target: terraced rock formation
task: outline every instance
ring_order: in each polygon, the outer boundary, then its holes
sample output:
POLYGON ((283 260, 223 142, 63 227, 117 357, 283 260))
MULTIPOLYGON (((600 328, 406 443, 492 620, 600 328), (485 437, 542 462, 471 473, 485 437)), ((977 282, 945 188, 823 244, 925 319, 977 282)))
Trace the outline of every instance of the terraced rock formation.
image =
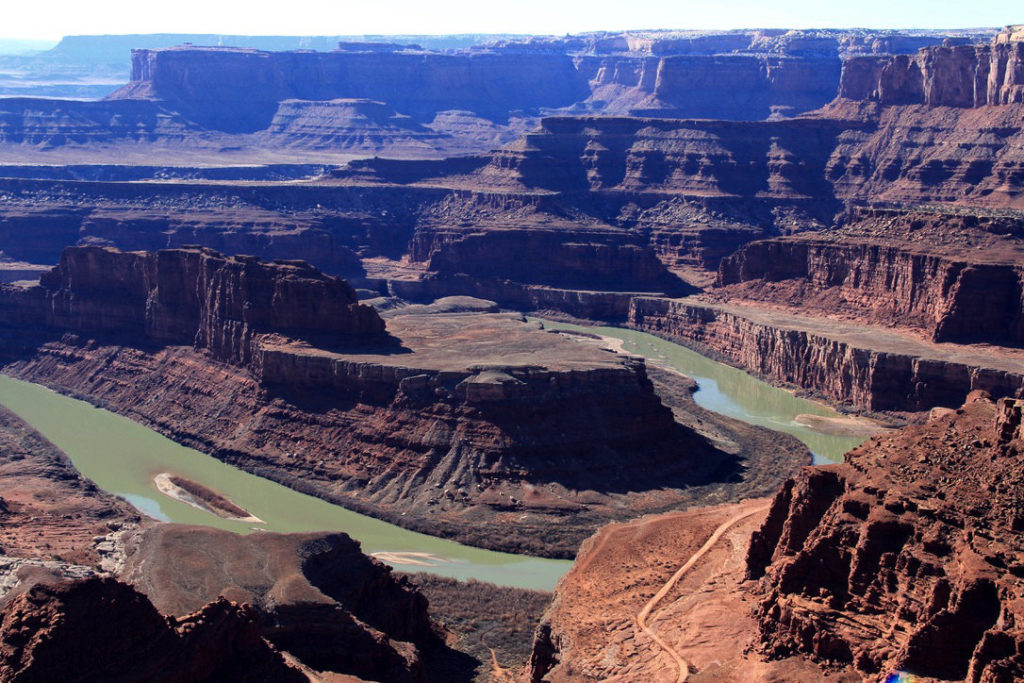
POLYGON ((655 393, 642 361, 545 333, 514 315, 413 308, 388 312, 387 326, 373 309, 355 302, 350 287, 303 264, 258 262, 197 249, 132 254, 97 248, 73 248, 39 286, 12 285, 2 290, 6 372, 97 401, 230 463, 310 493, 404 525, 490 547, 570 557, 580 539, 609 517, 669 507, 714 491, 728 497, 748 488, 764 491, 806 454, 790 441, 777 452, 755 456, 749 435, 715 438, 679 424, 655 393))

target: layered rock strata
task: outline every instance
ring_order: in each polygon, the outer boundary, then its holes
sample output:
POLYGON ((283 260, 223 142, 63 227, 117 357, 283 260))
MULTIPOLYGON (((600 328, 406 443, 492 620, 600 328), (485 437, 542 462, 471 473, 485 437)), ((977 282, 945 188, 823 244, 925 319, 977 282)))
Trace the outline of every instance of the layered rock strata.
POLYGON ((80 247, 65 250, 57 267, 42 276, 37 287, 11 286, 4 291, 3 323, 26 324, 47 329, 129 338, 143 344, 190 345, 208 351, 213 359, 259 370, 260 336, 271 331, 309 341, 323 340, 336 347, 382 343, 386 338, 383 322, 372 308, 358 303, 354 291, 344 281, 325 275, 303 262, 260 263, 255 257, 225 257, 211 250, 167 250, 155 253, 125 252, 97 247, 80 247))
POLYGON ((977 215, 963 216, 917 211, 858 210, 850 223, 839 230, 758 241, 746 245, 721 262, 714 299, 752 300, 828 315, 843 315, 860 321, 919 330, 932 341, 964 343, 985 342, 1019 347, 1024 339, 1021 320, 1024 303, 1021 298, 1024 254, 1018 239, 1024 226, 1020 218, 977 215))
MULTIPOLYGON (((299 264, 264 264, 193 249, 137 254, 94 248, 69 249, 59 266, 36 287, 11 286, 4 290, 3 320, 9 325, 4 335, 10 373, 86 397, 139 420, 230 463, 353 508, 434 533, 494 547, 560 556, 570 556, 581 537, 610 515, 670 506, 698 494, 694 487, 745 481, 737 467, 752 454, 739 442, 727 448, 678 423, 654 393, 643 362, 543 333, 512 315, 389 313, 387 340, 382 336, 383 322, 371 309, 353 302, 346 284, 299 264), (648 496, 655 471, 662 494, 648 496), (492 533, 514 521, 515 533, 492 533)), ((799 458, 799 448, 786 448, 784 458, 799 458)))
POLYGON ((852 57, 844 66, 839 88, 839 98, 877 101, 886 105, 924 104, 933 107, 976 107, 1024 102, 1024 29, 1011 25, 995 36, 990 44, 965 44, 959 41, 947 41, 944 45, 924 47, 915 54, 890 57, 852 57))
POLYGON ((922 426, 877 439, 849 454, 845 465, 805 471, 778 493, 764 526, 752 537, 747 563, 748 577, 760 578, 765 596, 758 613, 762 651, 772 657, 804 654, 826 664, 851 665, 865 676, 884 676, 899 671, 945 680, 993 681, 1014 680, 1024 675, 1024 633, 1021 629, 1021 513, 1024 496, 1017 458, 1020 452, 1020 401, 1007 399, 996 403, 975 393, 961 409, 922 426))
POLYGON ((1016 396, 1024 389, 1024 359, 1010 349, 997 354, 950 344, 932 345, 898 332, 885 329, 766 310, 759 307, 716 304, 690 298, 681 300, 633 298, 629 323, 639 329, 692 345, 725 361, 775 381, 787 383, 852 406, 875 411, 923 411, 935 406, 957 407, 971 390, 983 389, 999 396, 1016 396))

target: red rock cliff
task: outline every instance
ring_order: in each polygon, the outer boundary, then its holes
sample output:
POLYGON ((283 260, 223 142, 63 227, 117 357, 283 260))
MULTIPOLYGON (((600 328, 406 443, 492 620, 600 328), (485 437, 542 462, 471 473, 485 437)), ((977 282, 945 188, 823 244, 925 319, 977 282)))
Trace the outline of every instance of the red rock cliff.
POLYGON ((22 594, 7 598, 0 616, 0 679, 7 681, 107 680, 134 681, 229 680, 263 680, 302 681, 306 677, 284 663, 282 657, 261 639, 254 610, 219 599, 184 617, 168 619, 159 614, 146 597, 114 579, 89 579, 52 585, 37 584, 22 594))
POLYGON ((80 332, 137 335, 157 343, 190 344, 208 350, 220 360, 246 366, 254 359, 254 341, 259 334, 275 332, 299 339, 314 339, 335 346, 380 342, 384 337, 384 323, 372 308, 357 303, 355 292, 344 281, 325 275, 303 262, 262 263, 252 257, 226 257, 207 249, 166 250, 154 253, 124 252, 106 248, 76 247, 65 250, 58 266, 41 278, 41 291, 7 291, 12 298, 43 297, 43 326, 80 332))
POLYGON ((822 662, 853 666, 866 676, 883 677, 898 671, 946 680, 991 681, 1019 680, 1024 674, 1021 530, 1024 526, 1024 486, 1019 465, 1021 401, 1007 400, 997 403, 975 394, 962 409, 927 424, 874 440, 847 455, 847 464, 805 471, 779 491, 763 528, 753 536, 747 560, 748 578, 762 578, 764 597, 759 614, 762 651, 772 658, 804 653, 822 662))
POLYGON ((845 313, 873 322, 923 330, 933 341, 962 343, 985 342, 1018 346, 1024 343, 1024 300, 1021 296, 1024 268, 1005 247, 996 260, 987 262, 970 252, 942 253, 920 245, 845 237, 804 235, 748 243, 721 262, 717 284, 741 296, 746 295, 828 313, 845 313))
POLYGON ((839 98, 877 101, 884 105, 924 104, 928 106, 976 107, 1024 102, 1024 30, 1019 27, 1007 27, 987 45, 955 44, 925 47, 913 55, 900 55, 892 57, 857 57, 845 62, 840 80, 839 98))
POLYGON ((637 297, 631 302, 630 323, 639 329, 676 340, 771 380, 784 382, 823 395, 829 399, 869 410, 921 411, 936 406, 957 406, 971 390, 982 389, 1000 396, 1019 395, 1024 388, 1024 366, 1018 361, 984 353, 959 355, 877 329, 762 311, 755 307, 712 304, 698 300, 637 297))

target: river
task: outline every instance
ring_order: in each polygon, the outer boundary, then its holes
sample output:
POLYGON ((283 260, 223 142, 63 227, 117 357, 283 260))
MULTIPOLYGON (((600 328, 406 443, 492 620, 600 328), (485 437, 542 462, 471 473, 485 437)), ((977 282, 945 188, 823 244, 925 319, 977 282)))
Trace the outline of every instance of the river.
POLYGON ((260 530, 283 532, 342 530, 360 542, 367 553, 424 553, 414 564, 388 560, 389 564, 403 571, 424 571, 460 579, 473 578, 502 585, 550 591, 571 565, 571 561, 544 559, 479 549, 411 531, 337 506, 227 465, 208 455, 181 445, 132 420, 37 385, 0 375, 0 403, 19 416, 69 456, 77 469, 104 490, 124 498, 147 515, 165 521, 208 526, 244 533, 260 530), (152 479, 163 471, 176 474, 214 489, 265 522, 261 524, 230 521, 158 493, 152 479))
MULTIPOLYGON (((210 526, 243 533, 256 531, 295 532, 342 530, 360 542, 367 553, 388 553, 388 563, 403 571, 423 571, 460 579, 472 578, 508 586, 550 591, 572 563, 484 550, 413 532, 345 509, 227 465, 206 454, 187 448, 132 420, 31 383, 0 375, 0 403, 25 420, 70 457, 77 469, 103 489, 127 500, 144 513, 159 520, 210 526), (152 478, 165 471, 200 483, 224 495, 261 520, 262 524, 224 519, 159 493, 152 478), (396 560, 394 554, 406 554, 407 562, 396 560)), ((623 339, 624 349, 677 369, 695 379, 700 387, 694 397, 699 405, 726 415, 791 434, 807 444, 818 462, 835 461, 863 439, 823 435, 792 421, 797 414, 836 415, 826 406, 799 398, 756 379, 739 370, 712 361, 688 349, 645 333, 610 327, 586 327, 542 321, 550 329, 569 329, 623 339)))
POLYGON ((806 414, 838 418, 838 413, 824 404, 797 397, 789 391, 772 386, 738 369, 712 360, 688 348, 646 333, 622 328, 583 326, 538 319, 546 329, 567 330, 616 338, 623 341, 623 350, 643 356, 651 362, 674 369, 694 379, 699 387, 694 396, 696 403, 702 407, 746 422, 793 435, 807 446, 814 456, 814 464, 841 462, 844 454, 864 441, 866 437, 827 435, 796 422, 796 415, 806 414))

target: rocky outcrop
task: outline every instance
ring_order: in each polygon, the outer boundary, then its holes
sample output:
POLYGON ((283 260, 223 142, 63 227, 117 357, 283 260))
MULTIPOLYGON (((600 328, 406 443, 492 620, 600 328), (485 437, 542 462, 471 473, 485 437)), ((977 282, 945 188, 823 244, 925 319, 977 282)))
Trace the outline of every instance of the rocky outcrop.
POLYGON ((1020 401, 1007 399, 997 403, 976 394, 960 410, 922 426, 877 439, 847 455, 847 464, 804 472, 778 494, 763 528, 752 538, 747 564, 748 576, 760 579, 764 597, 758 615, 762 651, 771 658, 802 654, 826 664, 854 666, 863 676, 884 677, 898 670, 943 680, 993 681, 1014 680, 1024 675, 1024 633, 1020 627, 1022 482, 1017 461, 1020 449, 1019 432, 1020 401))
POLYGON ((976 343, 981 342, 1018 346, 1024 343, 1024 301, 1021 297, 1024 262, 1013 250, 1003 247, 989 257, 976 251, 958 253, 895 239, 865 239, 849 233, 779 238, 749 243, 721 261, 717 284, 726 288, 715 292, 716 297, 733 297, 760 300, 824 314, 844 314, 866 322, 917 329, 936 342, 976 343))
POLYGON ((161 613, 178 619, 223 596, 233 602, 249 604, 260 634, 279 650, 288 652, 314 670, 350 674, 365 680, 426 681, 422 651, 443 647, 428 617, 426 599, 405 580, 393 577, 389 567, 361 553, 359 544, 344 534, 257 534, 242 536, 210 528, 175 525, 162 525, 128 540, 129 556, 120 578, 145 594, 161 613))
POLYGON ((577 562, 556 588, 555 596, 535 634, 534 650, 526 675, 531 681, 656 680, 696 674, 709 680, 886 680, 910 675, 931 680, 1014 681, 1024 675, 1024 631, 1021 627, 1021 527, 1024 487, 1019 466, 1024 400, 994 401, 978 391, 959 410, 951 410, 925 424, 878 436, 848 454, 845 464, 804 469, 780 488, 775 497, 725 506, 707 506, 606 526, 582 545, 577 562))
POLYGON ((323 342, 336 346, 380 343, 385 338, 383 322, 372 308, 357 303, 355 292, 342 280, 326 276, 304 262, 261 263, 254 257, 225 257, 209 249, 169 250, 154 253, 126 252, 97 247, 78 247, 65 250, 57 267, 42 276, 38 287, 11 287, 5 290, 7 323, 32 323, 49 329, 134 338, 137 342, 180 345, 188 343, 209 351, 215 359, 247 367, 256 361, 260 333, 279 332, 294 338, 323 342), (38 319, 31 321, 30 306, 38 319))
POLYGON ((630 311, 630 325, 690 345, 723 360, 774 381, 790 384, 836 401, 871 410, 921 411, 936 406, 958 406, 970 391, 981 389, 998 396, 1015 396, 1024 390, 1024 366, 1016 356, 973 352, 948 346, 938 347, 883 329, 796 316, 749 307, 715 304, 694 300, 633 298, 630 311))
POLYGON ((844 64, 839 90, 839 98, 876 101, 884 105, 904 105, 923 104, 930 107, 976 107, 1024 102, 1024 29, 1012 26, 999 33, 990 44, 966 44, 951 39, 941 46, 924 47, 913 55, 899 55, 892 57, 868 57, 852 58, 844 64))
POLYGON ((114 579, 91 579, 53 584, 38 584, 6 600, 0 613, 0 679, 7 681, 49 681, 87 678, 132 681, 212 681, 216 680, 303 681, 306 676, 286 664, 280 655, 260 638, 255 612, 220 598, 181 618, 165 618, 136 590, 114 579))

